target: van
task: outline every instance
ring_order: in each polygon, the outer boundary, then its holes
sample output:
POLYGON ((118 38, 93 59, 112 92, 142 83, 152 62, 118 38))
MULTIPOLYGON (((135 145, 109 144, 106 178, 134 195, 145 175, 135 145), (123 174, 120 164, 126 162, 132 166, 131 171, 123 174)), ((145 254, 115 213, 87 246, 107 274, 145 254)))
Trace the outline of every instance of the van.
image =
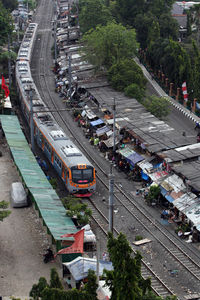
POLYGON ((11 206, 15 208, 18 207, 23 207, 28 206, 28 204, 27 195, 23 185, 21 182, 13 182, 11 186, 11 206))

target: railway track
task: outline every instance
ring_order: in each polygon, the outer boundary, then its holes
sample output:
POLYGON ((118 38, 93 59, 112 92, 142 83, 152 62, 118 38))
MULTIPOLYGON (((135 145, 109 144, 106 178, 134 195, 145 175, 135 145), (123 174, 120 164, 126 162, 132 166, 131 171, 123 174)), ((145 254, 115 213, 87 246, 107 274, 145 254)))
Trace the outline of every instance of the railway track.
MULTIPOLYGON (((117 196, 115 192, 115 199, 120 207, 123 207, 132 218, 149 233, 166 252, 169 255, 187 272, 193 277, 198 286, 200 279, 200 266, 191 256, 188 252, 192 250, 188 248, 184 251, 181 243, 177 239, 160 227, 160 224, 155 221, 149 214, 137 205, 137 203, 124 191, 115 183, 115 189, 117 192, 117 196), (159 237, 155 232, 159 232, 159 237)), ((54 99, 50 90, 47 78, 52 75, 50 69, 46 65, 46 59, 44 59, 46 55, 46 49, 50 49, 51 45, 51 32, 49 29, 49 21, 44 18, 40 24, 38 38, 41 42, 39 53, 40 60, 39 73, 36 77, 36 84, 44 101, 47 105, 52 107, 56 110, 58 106, 54 99)), ((142 274, 144 278, 151 277, 152 279, 152 286, 155 293, 160 296, 174 295, 174 293, 164 282, 159 275, 150 268, 147 261, 142 260, 143 265, 142 268, 142 274)), ((94 220, 105 235, 107 235, 108 227, 108 221, 103 212, 100 211, 90 198, 89 204, 88 204, 92 211, 94 220)), ((107 182, 108 176, 106 172, 102 168, 91 156, 90 158, 98 169, 97 178, 108 191, 108 186, 107 182)), ((62 113, 59 111, 53 114, 56 119, 62 122, 69 132, 73 135, 73 131, 66 121, 62 113)), ((82 150, 87 154, 87 150, 79 140, 75 140, 82 150)), ((114 229, 115 234, 119 234, 119 229, 115 228, 114 229)), ((47 9, 46 5, 44 9, 47 9)))

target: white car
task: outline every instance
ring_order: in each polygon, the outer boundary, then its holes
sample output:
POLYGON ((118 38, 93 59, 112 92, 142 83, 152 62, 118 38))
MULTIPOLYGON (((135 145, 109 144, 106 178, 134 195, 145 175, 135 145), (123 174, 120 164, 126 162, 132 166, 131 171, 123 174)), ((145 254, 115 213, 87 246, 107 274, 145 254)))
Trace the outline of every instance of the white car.
POLYGON ((28 206, 28 204, 27 195, 23 185, 21 182, 13 182, 11 186, 11 203, 12 207, 16 208, 17 207, 23 207, 28 206))

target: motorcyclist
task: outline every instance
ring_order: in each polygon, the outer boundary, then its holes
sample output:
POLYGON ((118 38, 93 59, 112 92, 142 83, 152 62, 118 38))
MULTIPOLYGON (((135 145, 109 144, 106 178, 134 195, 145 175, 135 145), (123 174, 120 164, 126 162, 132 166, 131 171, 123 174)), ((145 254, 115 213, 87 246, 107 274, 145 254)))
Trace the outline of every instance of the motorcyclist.
POLYGON ((53 252, 50 247, 46 249, 46 253, 44 255, 44 262, 47 263, 49 261, 54 259, 54 255, 53 252))

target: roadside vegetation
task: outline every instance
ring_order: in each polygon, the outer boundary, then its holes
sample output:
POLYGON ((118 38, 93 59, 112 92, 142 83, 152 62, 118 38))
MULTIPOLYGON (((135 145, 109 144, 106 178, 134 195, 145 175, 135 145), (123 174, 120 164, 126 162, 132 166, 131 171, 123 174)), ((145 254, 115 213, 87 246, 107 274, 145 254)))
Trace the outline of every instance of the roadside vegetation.
POLYGON ((66 212, 67 216, 71 217, 74 222, 76 226, 80 227, 90 223, 90 219, 92 215, 92 211, 88 208, 87 204, 83 203, 82 202, 80 198, 77 198, 73 196, 69 196, 61 199, 63 205, 66 209, 66 212))
POLYGON ((168 80, 168 82, 172 82, 174 91, 186 80, 189 99, 187 106, 190 107, 194 97, 200 102, 200 53, 199 49, 200 41, 199 37, 200 19, 200 5, 196 5, 188 11, 184 12, 188 15, 187 33, 188 37, 182 42, 178 41, 179 33, 179 27, 177 22, 171 15, 171 11, 174 0, 160 1, 130 0, 103 1, 97 0, 80 0, 80 23, 85 47, 84 51, 86 58, 100 70, 107 74, 111 85, 116 89, 122 91, 129 97, 135 98, 145 106, 148 110, 159 118, 165 118, 169 112, 169 109, 163 109, 163 103, 167 108, 168 104, 164 98, 156 103, 157 109, 151 109, 155 104, 155 100, 152 106, 148 103, 156 98, 149 98, 145 101, 145 79, 143 79, 143 86, 138 84, 138 78, 130 75, 130 68, 132 73, 137 70, 134 65, 131 70, 130 61, 137 55, 142 52, 143 56, 139 58, 150 68, 152 73, 156 73, 160 70, 168 80), (131 80, 127 80, 127 84, 123 85, 128 76, 131 80), (116 66, 123 65, 123 70, 116 66), (125 68, 123 61, 127 59, 125 68), (192 30, 196 25, 196 31, 192 30), (119 70, 117 74, 113 70, 119 70))
MULTIPOLYGON (((141 263, 142 257, 138 251, 134 257, 132 255, 132 249, 126 238, 121 232, 117 238, 114 238, 111 233, 109 233, 108 242, 107 246, 110 259, 113 265, 113 271, 107 271, 105 269, 101 279, 105 280, 106 284, 112 293, 111 300, 121 299, 132 300, 164 300, 164 298, 154 295, 152 291, 150 278, 146 279, 143 279, 141 273, 141 263)), ((96 282, 97 279, 94 270, 89 270, 88 275, 88 280, 80 290, 74 288, 70 290, 64 290, 60 279, 56 270, 51 268, 50 284, 44 277, 40 278, 38 283, 34 284, 30 292, 30 296, 35 300, 75 300, 98 300, 96 291, 98 286, 96 282)), ((166 297, 165 300, 173 300, 177 299, 175 295, 171 297, 166 297)))
POLYGON ((11 211, 7 210, 7 209, 9 205, 9 203, 5 201, 0 201, 0 221, 2 221, 7 217, 10 215, 11 211))

